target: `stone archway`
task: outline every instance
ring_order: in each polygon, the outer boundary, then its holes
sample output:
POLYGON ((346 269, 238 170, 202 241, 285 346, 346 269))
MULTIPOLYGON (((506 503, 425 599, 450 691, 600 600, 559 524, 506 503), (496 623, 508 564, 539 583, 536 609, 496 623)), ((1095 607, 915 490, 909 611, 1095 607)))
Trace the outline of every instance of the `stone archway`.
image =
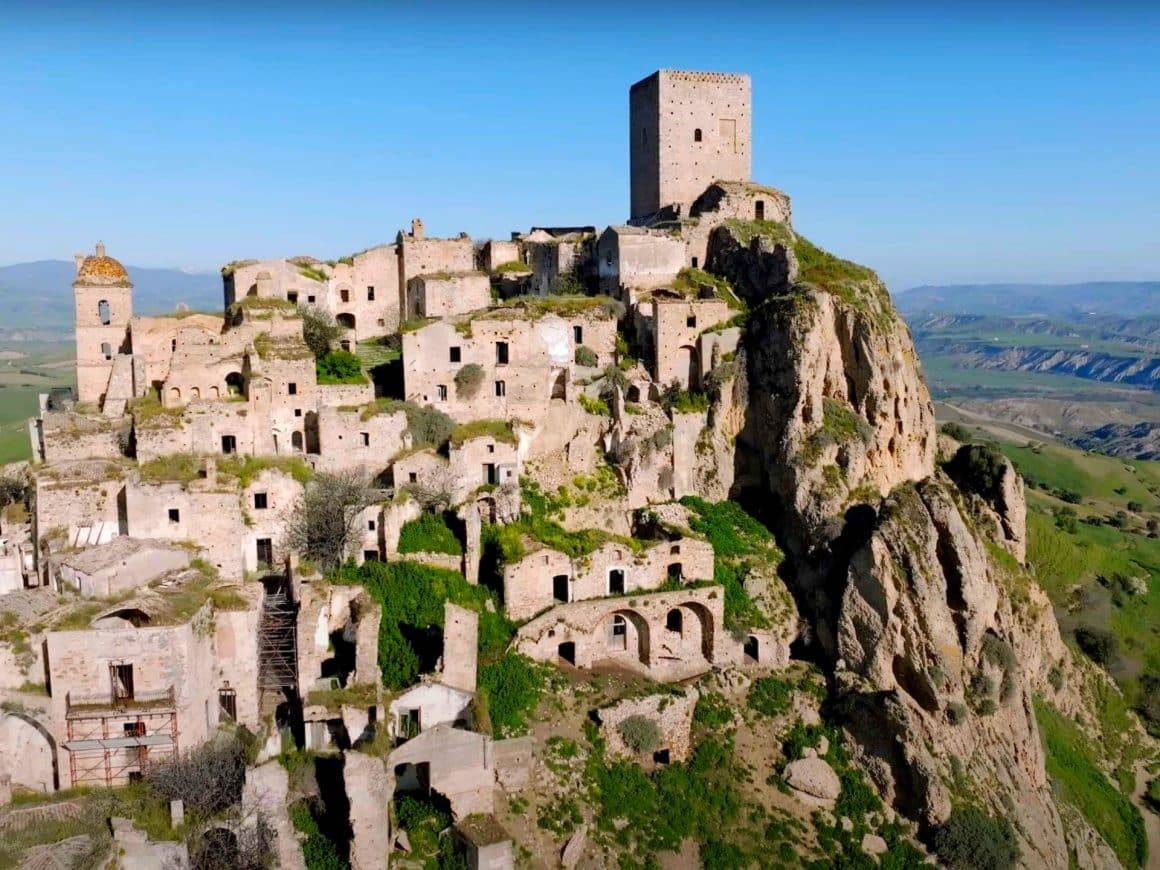
POLYGON ((0 771, 10 774, 12 785, 43 793, 51 793, 60 788, 57 745, 49 730, 32 716, 17 712, 5 711, 0 713, 0 771))
POLYGON ((604 655, 614 659, 625 655, 632 656, 647 668, 651 666, 651 632, 647 620, 637 611, 629 609, 619 609, 611 614, 602 621, 602 628, 597 633, 597 637, 603 639, 604 655))
POLYGON ((674 360, 673 369, 676 375, 676 380, 684 389, 693 390, 698 388, 700 381, 699 355, 695 347, 688 345, 684 345, 676 349, 674 360))
POLYGON ((698 602, 687 602, 679 605, 679 609, 684 613, 685 617, 682 621, 683 629, 683 636, 693 641, 693 629, 699 636, 701 653, 707 662, 713 663, 715 658, 715 645, 716 629, 712 613, 702 604, 698 602))

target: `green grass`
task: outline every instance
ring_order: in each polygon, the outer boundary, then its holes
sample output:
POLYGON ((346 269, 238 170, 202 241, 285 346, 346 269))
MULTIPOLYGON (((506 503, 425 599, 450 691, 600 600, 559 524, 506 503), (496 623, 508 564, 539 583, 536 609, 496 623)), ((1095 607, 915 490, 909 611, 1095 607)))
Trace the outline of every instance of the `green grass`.
POLYGON ((1099 769, 1096 760, 1098 752, 1084 732, 1074 723, 1053 707, 1040 699, 1036 699, 1035 711, 1046 753, 1046 770, 1056 784, 1059 797, 1071 803, 1107 842, 1125 868, 1143 867, 1147 865, 1148 847, 1143 821, 1138 810, 1099 769))
POLYGON ((37 415, 39 395, 59 386, 75 386, 75 368, 71 364, 74 346, 71 342, 14 342, 0 345, 0 351, 13 351, 24 355, 14 360, 0 360, 0 464, 31 458, 31 449, 26 420, 37 415))
POLYGON ((714 275, 701 269, 688 267, 681 270, 674 281, 672 288, 683 295, 695 298, 699 298, 704 288, 710 288, 713 294, 719 299, 726 302, 730 307, 739 310, 744 310, 746 306, 736 295, 728 279, 714 275))
POLYGON ((515 445, 518 440, 515 434, 512 421, 496 419, 482 419, 455 426, 451 433, 450 442, 452 446, 459 447, 471 439, 482 437, 490 437, 497 441, 515 445))

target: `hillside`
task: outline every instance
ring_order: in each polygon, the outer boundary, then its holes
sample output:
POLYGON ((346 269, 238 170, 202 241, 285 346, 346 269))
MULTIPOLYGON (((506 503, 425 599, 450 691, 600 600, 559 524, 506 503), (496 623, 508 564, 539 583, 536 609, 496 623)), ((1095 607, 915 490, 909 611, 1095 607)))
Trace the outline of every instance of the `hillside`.
POLYGON ((939 312, 962 314, 1007 316, 1032 315, 1048 316, 1059 315, 1069 316, 1097 314, 1118 315, 1128 312, 1138 315, 1160 315, 1160 282, 1146 281, 1104 281, 1072 284, 1003 283, 997 284, 928 285, 908 289, 895 294, 896 306, 908 318, 920 313, 939 312))
MULTIPOLYGON (((74 318, 71 286, 75 275, 75 263, 70 260, 48 260, 0 266, 0 307, 5 313, 0 329, 0 338, 12 338, 14 333, 36 328, 41 332, 71 332, 74 318)), ((187 272, 175 269, 129 266, 135 286, 134 298, 135 312, 142 314, 158 314, 171 311, 181 302, 193 309, 217 310, 222 306, 221 278, 216 272, 187 272)))

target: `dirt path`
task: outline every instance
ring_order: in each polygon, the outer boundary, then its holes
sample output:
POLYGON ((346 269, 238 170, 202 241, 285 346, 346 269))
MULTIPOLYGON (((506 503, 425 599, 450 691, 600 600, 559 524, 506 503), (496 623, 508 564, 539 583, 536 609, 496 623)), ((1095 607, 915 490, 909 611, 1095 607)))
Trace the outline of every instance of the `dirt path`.
POLYGON ((1144 796, 1150 780, 1150 775, 1142 762, 1136 768, 1136 786, 1132 796, 1132 800, 1142 814, 1148 845, 1148 866, 1152 868, 1160 868, 1160 815, 1151 810, 1145 801, 1144 796))

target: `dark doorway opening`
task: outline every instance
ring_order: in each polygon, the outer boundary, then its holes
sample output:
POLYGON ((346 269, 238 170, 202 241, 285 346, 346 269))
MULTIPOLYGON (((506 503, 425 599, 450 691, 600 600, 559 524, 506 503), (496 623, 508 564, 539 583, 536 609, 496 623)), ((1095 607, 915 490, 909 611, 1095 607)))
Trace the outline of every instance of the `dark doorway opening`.
POLYGON ((558 645, 558 656, 560 660, 574 666, 575 664, 575 642, 568 641, 558 645))
POLYGON ((338 679, 340 686, 345 687, 350 675, 355 670, 355 632, 353 626, 348 626, 331 633, 329 637, 333 655, 321 663, 320 676, 325 679, 333 677, 338 679))
POLYGON ((749 635, 744 644, 744 656, 756 663, 759 659, 759 641, 757 636, 749 635))
POLYGON ((612 569, 609 573, 609 594, 623 594, 625 590, 625 579, 623 569, 612 569))
POLYGON ((553 597, 556 602, 566 603, 569 599, 569 577, 566 575, 556 575, 553 579, 553 597))

